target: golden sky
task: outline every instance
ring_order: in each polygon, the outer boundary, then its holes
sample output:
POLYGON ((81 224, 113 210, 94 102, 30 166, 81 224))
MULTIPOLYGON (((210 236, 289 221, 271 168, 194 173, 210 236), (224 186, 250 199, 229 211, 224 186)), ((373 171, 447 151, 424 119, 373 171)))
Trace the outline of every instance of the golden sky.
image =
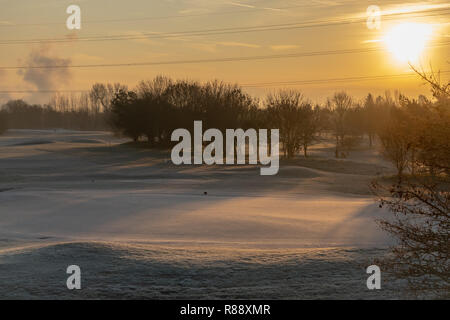
MULTIPOLYGON (((398 90, 409 95, 428 94, 428 88, 415 77, 383 77, 411 72, 407 61, 401 59, 395 49, 405 52, 410 38, 414 39, 413 47, 426 34, 426 47, 413 63, 428 70, 430 62, 435 70, 450 70, 449 58, 450 28, 450 3, 443 1, 399 1, 307 0, 133 0, 123 1, 101 0, 70 1, 62 0, 0 0, 0 91, 9 91, 0 95, 0 103, 9 98, 23 98, 32 102, 45 102, 51 93, 10 93, 23 90, 86 90, 95 82, 121 82, 132 87, 140 80, 163 74, 171 77, 204 81, 216 79, 248 85, 247 91, 258 96, 281 87, 292 87, 302 91, 314 101, 321 102, 337 90, 346 90, 360 99, 368 93, 383 94, 385 90, 398 90), (66 7, 75 3, 81 7, 81 30, 68 30, 66 26, 66 7), (368 29, 366 8, 374 4, 381 9, 380 29, 368 29), (68 65, 70 67, 57 69, 8 69, 4 67, 47 65, 68 65), (126 64, 148 62, 154 65, 73 68, 80 65, 126 64), (222 61, 195 63, 178 63, 187 60, 212 60, 251 57, 241 61, 222 61), (384 76, 378 79, 352 81, 335 79, 384 76), (275 55, 280 57, 259 60, 254 57, 275 55), (308 81, 318 79, 333 79, 321 82, 308 81), (171 61, 179 62, 174 64, 157 64, 171 61), (63 39, 55 42, 46 39, 63 39), (296 81, 307 82, 291 85, 296 81)), ((442 74, 442 80, 448 80, 448 74, 442 74)))

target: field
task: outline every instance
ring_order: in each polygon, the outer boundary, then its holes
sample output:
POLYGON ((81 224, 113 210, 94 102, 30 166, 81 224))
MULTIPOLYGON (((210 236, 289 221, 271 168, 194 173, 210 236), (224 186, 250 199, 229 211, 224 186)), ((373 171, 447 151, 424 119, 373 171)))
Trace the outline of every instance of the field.
POLYGON ((374 177, 393 173, 391 166, 383 160, 376 149, 363 148, 353 151, 347 159, 337 160, 333 158, 333 143, 325 139, 313 147, 310 157, 281 162, 280 171, 277 176, 260 176, 258 166, 176 166, 171 163, 169 151, 150 150, 130 144, 105 132, 11 130, 0 138, 0 281, 2 288, 0 298, 193 298, 307 299, 320 298, 399 298, 403 296, 403 283, 383 281, 382 290, 372 291, 367 290, 365 269, 374 258, 384 254, 392 240, 375 224, 375 219, 387 214, 375 203, 368 184, 374 177), (70 291, 65 287, 67 265, 79 265, 82 271, 82 290, 70 291))

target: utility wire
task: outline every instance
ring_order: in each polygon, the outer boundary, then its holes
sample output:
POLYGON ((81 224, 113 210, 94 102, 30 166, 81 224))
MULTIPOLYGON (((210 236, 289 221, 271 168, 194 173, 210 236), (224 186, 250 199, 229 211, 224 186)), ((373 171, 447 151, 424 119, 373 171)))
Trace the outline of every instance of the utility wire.
MULTIPOLYGON (((346 82, 374 80, 381 80, 395 78, 400 78, 413 77, 418 75, 415 73, 404 73, 402 74, 392 74, 388 75, 368 76, 352 77, 340 78, 332 78, 322 79, 302 80, 284 81, 276 82, 269 82, 241 84, 242 87, 265 87, 283 85, 305 85, 321 83, 338 82, 346 82)), ((446 71, 441 71, 440 74, 450 73, 450 70, 446 71)))
MULTIPOLYGON (((43 43, 62 43, 78 41, 83 42, 113 41, 122 40, 154 39, 155 38, 169 38, 184 37, 217 35, 241 33, 260 32, 298 29, 333 26, 339 25, 359 23, 364 23, 367 18, 352 18, 348 19, 311 20, 306 22, 281 24, 263 25, 244 27, 236 27, 213 29, 209 29, 185 31, 159 33, 151 32, 146 32, 135 34, 130 34, 102 35, 74 38, 76 39, 64 38, 44 38, 22 39, 10 39, 0 40, 0 45, 28 44, 43 43)), ((450 7, 443 9, 431 10, 427 12, 439 11, 439 13, 417 15, 414 17, 425 17, 445 15, 450 14, 450 7)), ((398 15, 408 15, 416 13, 403 13, 384 17, 383 20, 392 20, 399 19, 398 15)))
MULTIPOLYGON (((384 75, 364 76, 354 77, 332 78, 318 79, 300 80, 273 82, 249 83, 244 83, 239 86, 248 88, 253 87, 266 87, 282 85, 307 85, 321 83, 337 83, 342 82, 365 81, 372 81, 389 79, 394 78, 404 78, 418 76, 414 73, 403 73, 401 74, 390 74, 384 75)), ((0 91, 0 94, 29 93, 73 93, 88 92, 91 90, 10 90, 8 91, 0 91)), ((450 73, 450 69, 445 71, 441 71, 440 74, 445 74, 450 73)))
MULTIPOLYGON (((262 60, 275 59, 288 58, 309 57, 316 56, 337 55, 346 54, 367 53, 379 51, 378 47, 371 47, 373 48, 351 49, 317 51, 303 52, 287 54, 261 55, 255 56, 233 57, 229 57, 210 59, 177 60, 167 61, 134 62, 126 63, 87 64, 73 65, 36 65, 14 66, 8 66, 0 67, 0 70, 36 69, 50 69, 73 68, 94 68, 117 67, 149 66, 158 65, 196 64, 201 63, 228 62, 262 60)), ((432 47, 446 46, 450 44, 450 41, 449 41, 427 46, 432 47)))
MULTIPOLYGON (((300 5, 281 7, 276 7, 270 8, 266 7, 262 8, 251 8, 240 10, 236 10, 220 12, 197 13, 189 14, 170 15, 164 16, 145 17, 137 18, 123 18, 96 20, 83 20, 84 24, 96 23, 123 22, 129 22, 153 20, 161 20, 181 18, 185 18, 205 16, 210 16, 223 15, 234 14, 247 13, 259 11, 271 12, 272 13, 275 11, 280 11, 289 9, 304 8, 314 8, 323 7, 322 5, 304 4, 300 5)), ((57 25, 61 25, 61 22, 48 22, 46 23, 42 23, 6 24, 0 24, 0 27, 17 27, 57 25)), ((334 6, 341 5, 342 4, 338 4, 334 6)))

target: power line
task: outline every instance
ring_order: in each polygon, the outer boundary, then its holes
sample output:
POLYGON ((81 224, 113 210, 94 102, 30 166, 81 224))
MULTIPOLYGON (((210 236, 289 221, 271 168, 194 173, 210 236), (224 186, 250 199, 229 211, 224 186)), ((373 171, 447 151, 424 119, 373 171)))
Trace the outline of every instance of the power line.
MULTIPOLYGON (((313 79, 307 80, 299 80, 285 81, 275 82, 253 83, 245 83, 240 85, 243 87, 249 88, 252 87, 266 87, 282 85, 307 85, 321 83, 337 83, 342 82, 365 81, 372 81, 388 79, 393 78, 401 78, 414 77, 418 75, 414 73, 403 73, 401 74, 388 74, 384 75, 364 76, 351 77, 335 78, 313 79)), ((0 94, 30 93, 73 93, 88 92, 91 90, 11 90, 9 91, 0 91, 0 94)), ((450 69, 445 71, 441 71, 440 74, 445 74, 450 73, 450 69)))
MULTIPOLYGON (((374 80, 381 80, 393 78, 400 78, 413 77, 418 75, 414 73, 404 73, 402 74, 379 75, 377 76, 362 76, 356 77, 336 78, 320 79, 304 80, 299 80, 287 81, 273 82, 255 83, 241 84, 242 87, 264 87, 284 85, 305 85, 322 83, 335 82, 346 82, 374 80)), ((450 73, 450 70, 446 71, 441 71, 440 74, 450 73)))
MULTIPOLYGON (((65 38, 46 38, 20 39, 0 40, 0 45, 28 44, 41 43, 61 43, 78 41, 85 42, 111 41, 126 40, 135 40, 142 39, 183 37, 204 36, 239 33, 260 32, 299 29, 332 26, 365 22, 367 18, 353 18, 351 19, 311 20, 306 22, 281 24, 263 25, 244 27, 236 27, 213 29, 209 29, 185 31, 158 33, 152 32, 145 32, 137 34, 113 35, 103 35, 84 37, 80 37, 75 39, 65 38)), ((397 15, 416 14, 414 13, 401 13, 386 17, 383 20, 393 20, 398 19, 397 15)), ((448 14, 448 12, 442 13, 416 15, 416 17, 426 17, 444 15, 448 14)), ((428 12, 443 11, 449 11, 450 8, 429 10, 428 12)))
MULTIPOLYGON (((258 56, 230 57, 211 59, 180 60, 164 61, 139 62, 121 63, 97 64, 65 65, 60 65, 18 66, 0 67, 0 70, 36 69, 50 69, 73 68, 94 68, 117 67, 149 66, 158 65, 196 64, 201 63, 228 62, 262 60, 286 58, 292 58, 305 57, 347 54, 366 53, 375 52, 380 49, 376 47, 371 48, 357 49, 328 50, 326 51, 319 51, 303 52, 288 54, 260 55, 258 56)), ((447 46, 450 42, 450 41, 447 41, 428 46, 429 47, 447 46)))
POLYGON ((73 90, 67 89, 69 90, 12 90, 0 91, 0 94, 8 94, 27 93, 72 93, 79 93, 88 92, 91 90, 79 90, 77 89, 73 90))
MULTIPOLYGON (((281 7, 267 8, 269 7, 259 8, 250 8, 242 10, 236 10, 221 12, 211 12, 207 13, 187 14, 171 15, 163 16, 145 17, 137 18, 123 18, 96 20, 83 20, 84 24, 94 23, 117 22, 132 22, 137 21, 156 20, 160 20, 182 18, 186 18, 204 16, 226 15, 231 14, 247 13, 255 11, 262 11, 271 12, 280 10, 280 11, 289 9, 302 8, 314 8, 321 7, 321 5, 306 4, 300 5, 281 7)), ((61 25, 61 22, 50 22, 48 23, 36 23, 14 24, 6 24, 0 25, 0 27, 7 27, 36 26, 57 25, 61 25)))

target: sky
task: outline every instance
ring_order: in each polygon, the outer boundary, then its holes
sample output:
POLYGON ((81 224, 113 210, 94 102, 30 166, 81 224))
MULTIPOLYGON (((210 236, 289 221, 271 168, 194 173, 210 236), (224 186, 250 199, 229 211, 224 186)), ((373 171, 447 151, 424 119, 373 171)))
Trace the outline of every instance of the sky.
POLYGON ((411 72, 408 62, 398 55, 422 44, 426 45, 419 55, 409 62, 419 68, 442 70, 442 81, 448 81, 450 68, 449 50, 450 38, 450 3, 445 1, 327 0, 131 0, 124 1, 100 0, 69 1, 62 0, 0 0, 0 102, 21 98, 32 103, 46 103, 55 90, 87 90, 95 83, 120 82, 132 88, 141 80, 149 79, 162 74, 173 78, 206 81, 217 79, 242 85, 251 94, 262 97, 269 92, 282 88, 298 89, 313 101, 322 102, 336 91, 344 90, 361 100, 369 92, 377 95, 396 90, 411 96, 430 93, 428 87, 416 77, 403 76, 411 72), (66 25, 68 5, 77 4, 81 10, 81 30, 69 30, 66 25), (376 6, 381 10, 379 28, 368 27, 368 6, 376 6), (146 63, 136 66, 117 66, 117 64, 146 63), (60 66, 56 68, 35 69, 35 66, 60 66))

